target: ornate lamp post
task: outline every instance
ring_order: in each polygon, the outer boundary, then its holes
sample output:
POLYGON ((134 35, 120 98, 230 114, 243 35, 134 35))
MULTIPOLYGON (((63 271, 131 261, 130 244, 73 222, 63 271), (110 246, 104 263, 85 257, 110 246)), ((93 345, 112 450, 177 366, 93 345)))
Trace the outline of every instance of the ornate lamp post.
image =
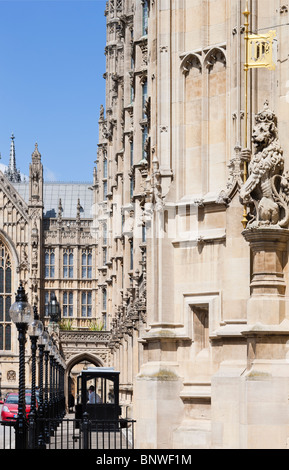
MULTIPOLYGON (((51 436, 54 430, 57 426, 57 399, 58 395, 57 386, 57 348, 53 343, 49 353, 50 367, 50 377, 49 384, 50 382, 49 403, 49 417, 51 420, 51 436)), ((60 305, 56 298, 54 292, 51 297, 51 300, 48 305, 48 314, 50 318, 52 329, 54 331, 56 331, 58 327, 57 323, 61 320, 61 314, 60 305)))
POLYGON ((18 330, 19 352, 19 392, 18 415, 15 427, 16 431, 16 438, 15 443, 16 449, 27 449, 27 439, 28 437, 27 428, 25 394, 25 352, 26 334, 29 324, 33 320, 32 309, 27 300, 27 296, 23 287, 22 283, 21 281, 16 296, 16 301, 11 307, 9 311, 11 319, 15 324, 18 330))
POLYGON ((39 318, 36 305, 33 307, 34 313, 34 320, 30 324, 28 328, 28 333, 30 337, 31 345, 31 357, 32 369, 31 392, 31 409, 29 415, 29 448, 35 448, 36 426, 36 364, 36 360, 37 342, 38 338, 42 336, 43 330, 43 325, 39 318))
POLYGON ((48 339, 45 345, 44 351, 45 373, 44 399, 44 416, 45 420, 44 433, 44 439, 47 444, 49 441, 50 436, 48 422, 49 416, 50 418, 49 411, 49 400, 50 396, 49 387, 49 359, 50 351, 52 346, 52 342, 49 336, 48 335, 48 339))
POLYGON ((51 430, 50 428, 51 434, 52 436, 53 434, 53 430, 55 426, 54 417, 55 419, 55 374, 54 359, 55 347, 52 343, 49 354, 50 369, 49 388, 49 415, 51 430))
POLYGON ((39 403, 38 414, 39 418, 38 439, 38 443, 37 441, 38 448, 42 449, 46 448, 45 444, 44 411, 44 401, 43 390, 44 386, 43 375, 43 360, 45 352, 44 351, 49 339, 49 335, 48 335, 47 331, 43 331, 43 334, 39 338, 38 344, 39 352, 39 403))

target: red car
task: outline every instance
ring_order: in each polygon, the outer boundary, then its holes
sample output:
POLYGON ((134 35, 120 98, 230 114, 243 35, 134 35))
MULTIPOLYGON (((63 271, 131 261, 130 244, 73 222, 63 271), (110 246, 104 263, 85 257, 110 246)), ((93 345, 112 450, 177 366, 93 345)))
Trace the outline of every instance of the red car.
MULTIPOLYGON (((18 393, 9 393, 5 399, 2 407, 1 416, 1 421, 8 422, 15 422, 18 415, 18 393)), ((28 418, 29 412, 30 414, 31 402, 31 394, 27 394, 25 395, 26 407, 26 417, 28 418)))

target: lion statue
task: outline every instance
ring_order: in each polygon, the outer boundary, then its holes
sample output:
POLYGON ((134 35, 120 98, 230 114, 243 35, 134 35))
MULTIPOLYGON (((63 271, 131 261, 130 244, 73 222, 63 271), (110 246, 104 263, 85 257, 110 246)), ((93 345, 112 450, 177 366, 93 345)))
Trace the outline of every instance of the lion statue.
MULTIPOLYGON (((249 220, 248 226, 278 225, 282 216, 281 212, 286 210, 287 205, 280 194, 281 180, 284 187, 284 178, 282 179, 284 168, 284 164, 283 151, 280 145, 278 138, 277 119, 274 113, 268 108, 268 101, 264 106, 264 110, 256 116, 256 121, 252 136, 252 141, 255 147, 255 153, 248 166, 248 178, 240 190, 240 201, 242 204, 250 207, 249 220)), ((243 160, 250 160, 251 154, 250 150, 242 150, 242 156, 243 160)))

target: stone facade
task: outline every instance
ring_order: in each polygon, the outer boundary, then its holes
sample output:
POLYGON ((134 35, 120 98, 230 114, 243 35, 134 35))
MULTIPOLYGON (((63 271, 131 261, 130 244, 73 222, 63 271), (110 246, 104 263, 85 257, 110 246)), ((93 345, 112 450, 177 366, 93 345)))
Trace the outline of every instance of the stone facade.
POLYGON ((259 69, 249 71, 248 132, 249 149, 245 149, 244 14, 246 0, 108 0, 105 12, 107 24, 106 67, 106 101, 100 110, 98 154, 92 183, 83 187, 69 186, 70 197, 59 197, 57 186, 51 188, 43 181, 41 157, 36 145, 30 168, 29 183, 13 182, 0 173, 0 253, 7 283, 3 296, 1 369, 3 389, 17 385, 17 341, 15 328, 7 319, 7 310, 21 278, 33 304, 38 304, 41 317, 45 319, 45 304, 53 290, 77 331, 60 333, 60 338, 70 368, 84 358, 96 364, 113 366, 120 371, 120 402, 136 423, 136 447, 148 449, 220 449, 287 448, 289 435, 288 292, 288 202, 287 193, 289 101, 288 94, 289 73, 288 7, 280 0, 249 0, 250 30, 256 33, 276 28, 278 43, 275 71, 259 69), (93 334, 87 330, 91 320, 103 324, 107 331, 93 334), (83 196, 90 195, 90 216, 84 207, 83 196), (73 276, 69 275, 69 255, 73 255, 73 276), (58 200, 47 207, 50 193, 58 200), (74 208, 67 212, 66 204, 72 198, 74 208), (248 165, 248 178, 244 182, 244 170, 248 165), (73 293, 73 303, 65 296, 69 292, 73 293))
POLYGON ((111 347, 112 363, 120 370, 122 399, 132 402, 131 414, 137 421, 136 432, 137 448, 286 448, 288 437, 288 302, 287 223, 278 224, 287 218, 286 179, 279 180, 288 166, 288 79, 288 6, 279 0, 249 0, 250 30, 256 33, 276 28, 278 43, 276 70, 249 70, 248 117, 248 140, 255 139, 248 151, 244 149, 245 135, 244 12, 247 2, 240 0, 125 0, 109 0, 106 8, 107 30, 106 103, 101 109, 95 198, 98 214, 99 315, 104 315, 112 329, 111 347), (278 147, 273 152, 279 163, 253 186, 256 137, 253 130, 260 112, 264 112, 264 102, 267 112, 271 110, 278 130, 278 147), (242 226, 244 204, 250 216, 246 231, 242 226), (244 186, 244 167, 250 160, 249 179, 244 186), (265 191, 261 198, 255 190, 261 188, 265 191), (270 186, 275 176, 275 191, 270 186))
MULTIPOLYGON (((52 293, 56 295, 61 307, 61 318, 60 331, 72 329, 80 333, 93 335, 93 331, 105 328, 96 317, 97 291, 97 282, 95 261, 96 241, 92 231, 93 181, 89 183, 50 183, 44 181, 42 160, 37 143, 32 154, 28 178, 21 177, 16 167, 14 136, 12 136, 9 168, 4 173, 0 173, 0 195, 1 203, 0 212, 1 226, 0 230, 1 268, 0 297, 1 301, 0 316, 1 380, 1 389, 2 397, 8 391, 18 388, 18 350, 17 331, 9 316, 9 307, 15 300, 15 295, 21 279, 30 303, 37 306, 41 319, 48 328, 50 322, 47 309, 52 293)), ((106 365, 110 362, 101 350, 99 357, 95 347, 92 363, 106 365)), ((27 377, 27 386, 30 382, 30 344, 29 339, 26 344, 27 377)), ((81 353, 87 353, 87 343, 79 341, 80 345, 74 355, 81 361, 81 353)), ((54 332, 55 339, 59 342, 58 332, 54 332)), ((71 351, 66 359, 68 364, 71 359, 71 351)), ((98 342, 94 335, 94 343, 98 342)))

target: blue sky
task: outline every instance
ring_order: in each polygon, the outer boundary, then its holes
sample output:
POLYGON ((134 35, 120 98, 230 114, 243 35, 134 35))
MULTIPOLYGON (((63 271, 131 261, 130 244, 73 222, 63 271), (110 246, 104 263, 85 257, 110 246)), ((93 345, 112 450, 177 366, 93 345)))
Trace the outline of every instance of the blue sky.
POLYGON ((16 160, 18 169, 28 175, 31 156, 36 141, 42 157, 45 181, 91 181, 96 158, 98 138, 98 122, 100 105, 105 103, 105 81, 103 77, 105 70, 105 54, 106 30, 104 13, 106 0, 0 0, 0 141, 1 163, 7 165, 9 161, 11 134, 15 135, 16 160))

